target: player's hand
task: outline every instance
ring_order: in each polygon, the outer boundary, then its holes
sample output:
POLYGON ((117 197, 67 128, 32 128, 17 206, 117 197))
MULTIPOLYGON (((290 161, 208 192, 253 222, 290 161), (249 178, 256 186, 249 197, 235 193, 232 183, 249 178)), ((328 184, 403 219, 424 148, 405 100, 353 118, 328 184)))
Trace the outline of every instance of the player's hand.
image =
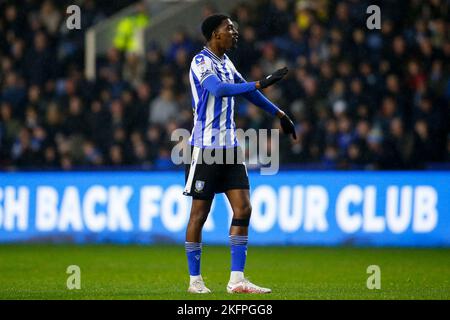
POLYGON ((297 138, 294 124, 292 120, 285 114, 280 119, 280 124, 285 134, 292 134, 294 139, 296 140, 297 138))
POLYGON ((260 89, 263 89, 271 85, 272 85, 280 80, 287 74, 288 70, 288 68, 286 67, 284 67, 267 76, 263 79, 259 81, 259 85, 260 89))

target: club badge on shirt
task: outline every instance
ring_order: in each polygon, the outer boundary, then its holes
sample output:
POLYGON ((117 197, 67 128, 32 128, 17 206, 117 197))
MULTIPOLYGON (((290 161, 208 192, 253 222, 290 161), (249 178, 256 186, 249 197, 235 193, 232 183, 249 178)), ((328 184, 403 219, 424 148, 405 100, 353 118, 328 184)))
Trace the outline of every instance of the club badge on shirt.
POLYGON ((210 72, 207 67, 205 59, 203 55, 199 55, 195 57, 195 62, 200 72, 200 78, 203 79, 208 75, 210 74, 210 72))
POLYGON ((199 55, 195 57, 195 61, 198 66, 203 65, 201 64, 205 64, 204 56, 200 55, 199 55))

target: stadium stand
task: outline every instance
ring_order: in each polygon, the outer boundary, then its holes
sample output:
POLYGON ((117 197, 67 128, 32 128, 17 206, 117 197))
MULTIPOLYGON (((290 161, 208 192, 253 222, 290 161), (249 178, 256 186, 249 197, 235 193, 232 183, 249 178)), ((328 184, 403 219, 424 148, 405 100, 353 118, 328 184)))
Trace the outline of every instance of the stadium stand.
MULTIPOLYGON (((281 164, 287 167, 327 169, 424 169, 450 162, 449 108, 450 94, 449 63, 450 57, 449 1, 382 1, 382 30, 367 30, 366 23, 368 1, 286 0, 269 0, 236 5, 231 16, 239 24, 240 39, 239 48, 229 55, 246 79, 257 79, 285 64, 291 69, 287 79, 263 92, 267 96, 296 120, 298 140, 280 136, 281 164)), ((55 170, 136 168, 153 170, 175 168, 170 159, 170 133, 177 128, 192 129, 192 116, 188 72, 192 56, 204 46, 200 34, 188 35, 182 29, 173 34, 169 48, 164 51, 156 42, 147 43, 144 59, 132 52, 123 52, 113 46, 97 63, 98 76, 95 81, 87 81, 83 74, 84 33, 87 28, 133 2, 127 1, 81 1, 82 30, 70 31, 65 27, 65 9, 69 1, 50 1, 20 0, 0 3, 0 170, 50 169, 55 170)), ((276 128, 279 124, 261 110, 239 98, 237 105, 237 126, 243 128, 276 128)), ((213 9, 205 8, 205 14, 213 9)))

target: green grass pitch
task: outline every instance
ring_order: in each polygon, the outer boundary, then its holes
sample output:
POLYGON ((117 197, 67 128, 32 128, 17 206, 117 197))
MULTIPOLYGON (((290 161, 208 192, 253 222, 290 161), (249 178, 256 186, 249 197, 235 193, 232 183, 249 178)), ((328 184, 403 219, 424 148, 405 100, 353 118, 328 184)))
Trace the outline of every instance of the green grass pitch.
POLYGON ((248 253, 246 275, 257 284, 272 288, 273 293, 266 295, 229 295, 225 289, 229 275, 229 249, 225 246, 203 246, 202 273, 207 285, 214 293, 207 295, 194 295, 186 293, 188 277, 183 246, 89 245, 85 246, 22 244, 18 245, 0 245, 0 299, 177 299, 181 300, 194 299, 361 299, 450 299, 450 249, 368 248, 332 247, 250 247, 248 253), (70 275, 65 272, 69 265, 78 265, 81 270, 81 290, 68 290, 65 283, 70 275), (381 289, 369 290, 366 286, 368 265, 378 265, 381 270, 381 289))

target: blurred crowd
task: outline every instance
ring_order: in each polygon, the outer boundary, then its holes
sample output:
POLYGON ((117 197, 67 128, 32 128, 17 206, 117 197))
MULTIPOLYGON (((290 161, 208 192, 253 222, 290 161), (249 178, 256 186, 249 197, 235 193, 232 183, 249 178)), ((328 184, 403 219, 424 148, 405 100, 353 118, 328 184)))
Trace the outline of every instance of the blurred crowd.
MULTIPOLYGON (((231 15, 238 25, 240 36, 238 48, 229 54, 241 74, 249 81, 258 79, 285 65, 291 70, 285 80, 264 90, 265 95, 296 120, 298 140, 280 135, 280 161, 282 165, 329 169, 426 169, 430 164, 450 162, 449 110, 450 92, 449 56, 450 52, 449 3, 445 0, 380 1, 381 15, 381 30, 369 30, 366 26, 366 8, 377 1, 279 0, 238 2, 231 15)), ((144 57, 112 47, 98 62, 96 81, 87 81, 84 76, 84 33, 88 27, 126 5, 128 1, 79 1, 82 14, 82 30, 70 31, 65 27, 65 9, 69 2, 21 0, 0 3, 0 170, 27 169, 127 168, 162 169, 172 168, 170 134, 177 128, 192 129, 193 121, 188 73, 191 59, 204 45, 199 28, 197 33, 189 35, 182 28, 173 34, 170 46, 164 50, 156 42, 147 43, 144 57)), ((279 128, 279 122, 239 97, 236 104, 236 123, 238 128, 279 128)), ((201 13, 203 17, 215 12, 215 7, 205 6, 201 13)))

